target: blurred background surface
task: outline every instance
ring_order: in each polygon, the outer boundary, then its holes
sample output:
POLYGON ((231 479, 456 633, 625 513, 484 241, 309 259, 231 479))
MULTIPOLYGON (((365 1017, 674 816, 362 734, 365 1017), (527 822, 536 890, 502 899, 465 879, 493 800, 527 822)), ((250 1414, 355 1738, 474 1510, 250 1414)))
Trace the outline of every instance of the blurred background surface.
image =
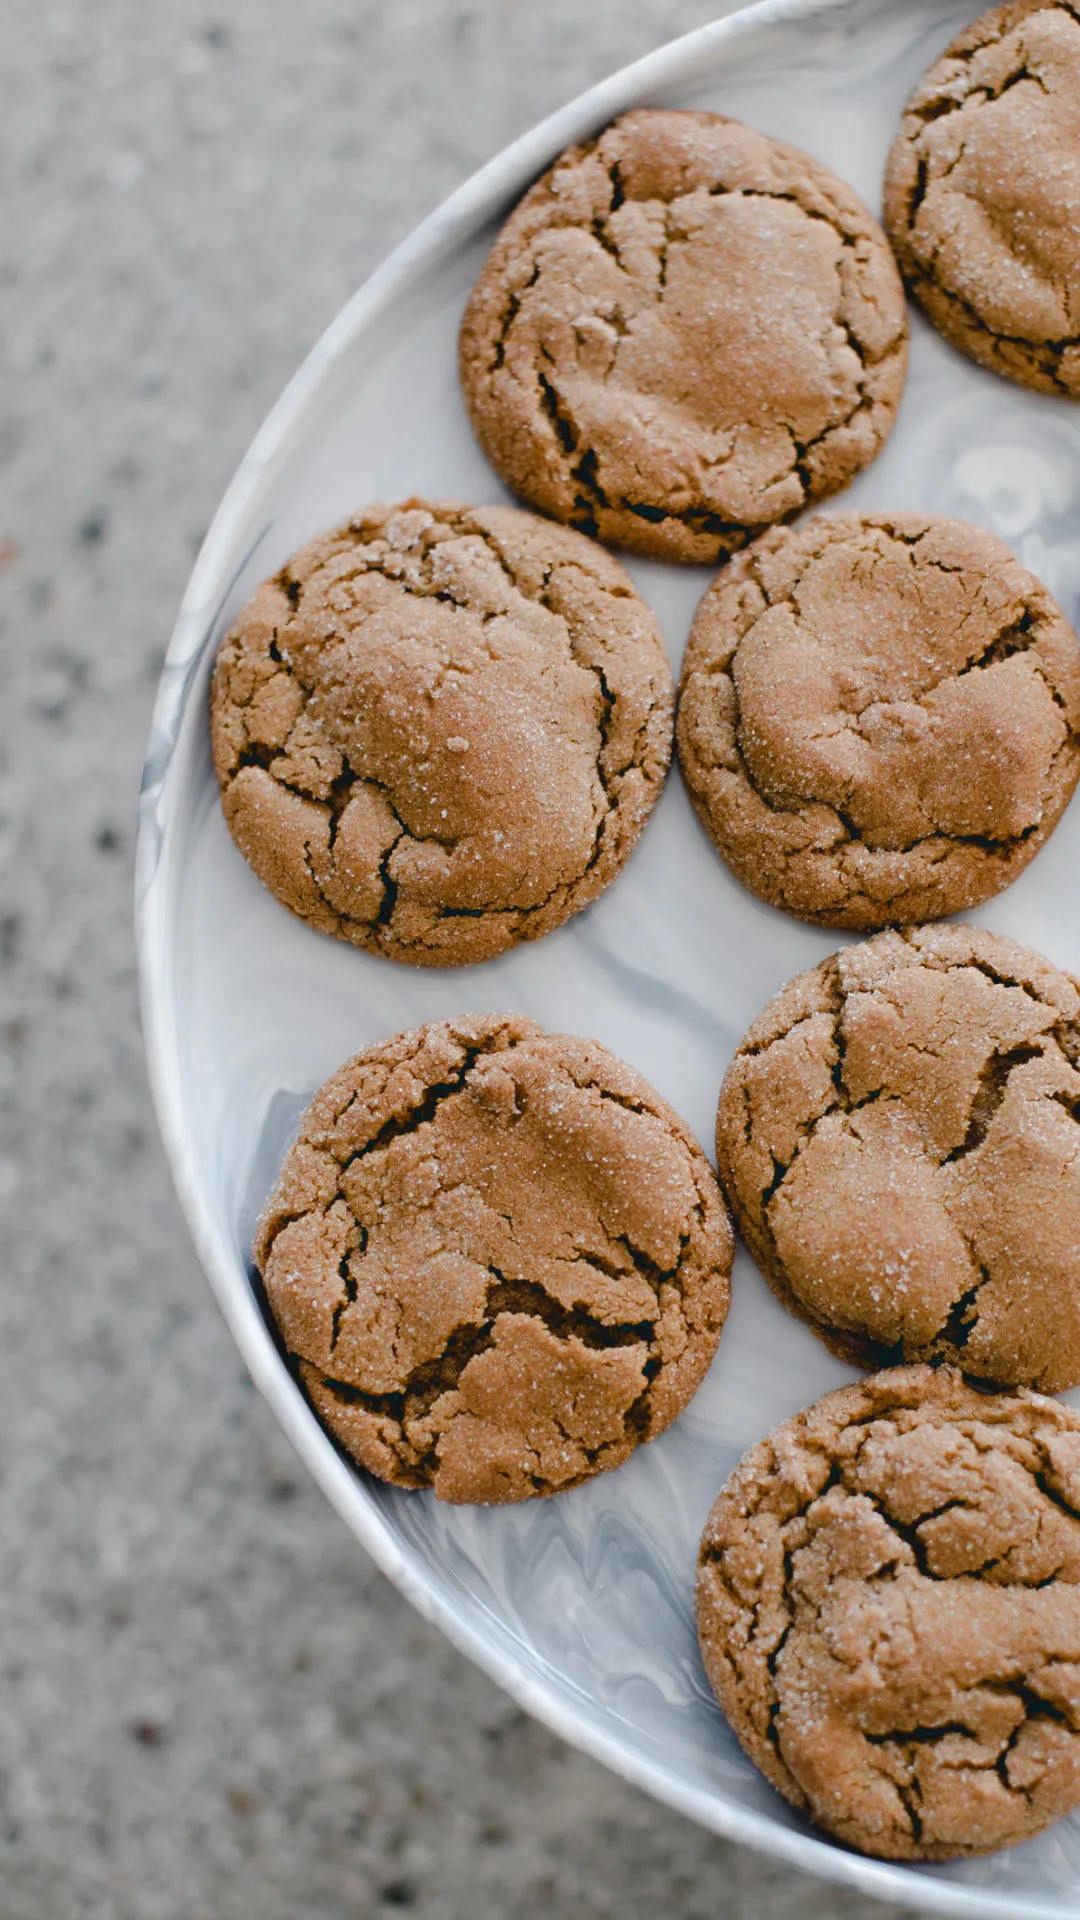
POLYGON ((334 1920, 404 1911, 423 1920, 600 1920, 900 1916, 723 1844, 638 1795, 531 1723, 412 1613, 373 1568, 302 1473, 244 1374, 190 1249, 155 1133, 141 1058, 130 922, 134 807, 152 700, 175 610, 200 541, 238 459, 299 359, 359 282, 420 217, 509 139, 609 70, 730 8, 709 0, 7 0, 0 14, 4 215, 0 247, 0 619, 0 1011, 2 1267, 0 1354, 0 1661, 0 1920, 334 1920))

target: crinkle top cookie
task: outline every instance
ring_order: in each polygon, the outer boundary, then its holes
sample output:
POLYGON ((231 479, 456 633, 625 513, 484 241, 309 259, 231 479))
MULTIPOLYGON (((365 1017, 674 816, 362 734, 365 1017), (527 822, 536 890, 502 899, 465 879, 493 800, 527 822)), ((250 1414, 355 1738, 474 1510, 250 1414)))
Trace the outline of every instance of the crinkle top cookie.
POLYGON ((1075 0, 1010 0, 967 28, 925 74, 908 102, 889 160, 885 188, 885 219, 902 271, 941 333, 973 358, 1031 388, 1080 398, 1080 7, 1075 0))
POLYGON ((975 927, 944 925, 884 933, 841 952, 790 982, 759 1016, 738 1049, 720 1092, 716 1139, 721 1179, 742 1235, 780 1298, 844 1357, 864 1364, 941 1357, 986 1380, 1058 1391, 1080 1383, 1080 1000, 1076 983, 1033 951, 975 927))
POLYGON ((672 1421, 696 1390, 712 1358, 728 1307, 733 1237, 715 1176, 685 1124, 642 1078, 595 1041, 548 1034, 524 1018, 488 1015, 431 1023, 365 1050, 326 1083, 306 1115, 257 1230, 254 1253, 287 1350, 296 1357, 315 1406, 344 1446, 373 1473, 402 1487, 427 1487, 451 1502, 500 1503, 558 1492, 619 1464, 672 1421))
POLYGON ((678 718, 679 759, 697 812, 739 881, 774 905, 814 922, 864 929, 943 916, 974 905, 1006 887, 1039 850, 1064 810, 1080 776, 1080 645, 1049 592, 994 535, 959 521, 915 513, 818 515, 797 528, 772 530, 724 568, 702 601, 685 655, 678 718))
POLYGON ((553 929, 595 897, 623 865, 662 786, 670 755, 673 694, 667 658, 654 617, 616 560, 581 535, 508 507, 484 509, 416 500, 394 508, 374 507, 307 545, 258 591, 220 647, 212 694, 213 751, 226 819, 234 839, 264 884, 308 924, 390 958, 434 966, 477 962, 553 929))
POLYGON ((980 1395, 949 1368, 915 1367, 886 1372, 831 1394, 786 1423, 744 1457, 713 1507, 701 1541, 697 1620, 708 1677, 742 1746, 780 1792, 848 1846, 890 1859, 937 1860, 984 1853, 1026 1840, 1080 1803, 1080 1413, 1031 1393, 980 1395))
POLYGON ((812 157, 729 119, 709 113, 647 110, 627 113, 587 145, 568 150, 528 193, 505 224, 468 304, 461 334, 461 377, 479 441, 500 474, 529 504, 601 538, 665 560, 712 561, 741 547, 754 532, 835 491, 872 460, 892 427, 906 369, 906 316, 902 286, 884 235, 852 190, 812 157))

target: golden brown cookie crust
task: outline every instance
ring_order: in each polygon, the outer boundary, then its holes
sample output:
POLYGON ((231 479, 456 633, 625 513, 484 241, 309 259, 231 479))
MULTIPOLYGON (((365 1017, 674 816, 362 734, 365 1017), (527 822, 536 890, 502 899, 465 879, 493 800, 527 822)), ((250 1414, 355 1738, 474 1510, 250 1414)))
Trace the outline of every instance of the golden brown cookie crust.
POLYGON ((694 1394, 713 1356, 728 1306, 733 1236, 715 1177, 685 1124, 642 1078, 596 1042, 548 1033, 509 1014, 434 1022, 364 1051, 326 1083, 306 1115, 258 1227, 253 1253, 281 1333, 319 1413, 349 1453, 380 1478, 459 1503, 508 1503, 563 1490, 622 1463, 638 1444, 661 1433, 694 1394))
POLYGON ((1035 952, 977 928, 961 925, 894 930, 843 951, 789 983, 752 1025, 728 1071, 719 1099, 716 1141, 721 1181, 740 1230, 779 1298, 844 1357, 860 1364, 943 1358, 988 1381, 1059 1391, 1080 1383, 1080 1001, 1076 983, 1035 952))
POLYGON ((1012 0, 984 15, 960 35, 926 73, 908 102, 885 174, 885 222, 902 271, 940 333, 980 363, 1034 390, 1080 397, 1080 7, 1075 0, 1012 0))
POLYGON ((661 559, 708 562, 739 549, 753 533, 838 490, 873 459, 891 429, 905 378, 907 329, 903 289, 884 235, 852 190, 807 154, 713 113, 645 110, 625 114, 591 143, 566 151, 509 216, 470 299, 461 331, 461 380, 477 436, 497 471, 530 505, 600 538, 661 559))
POLYGON ((943 916, 977 904, 1002 890, 1029 863, 1061 817, 1080 776, 1080 645, 1046 588, 990 533, 956 520, 910 513, 866 515, 818 515, 798 528, 771 530, 724 568, 703 599, 688 642, 681 680, 677 734, 680 763, 696 810, 721 854, 744 886, 779 908, 820 924, 866 929, 943 916))
POLYGON ((708 1678, 743 1748, 782 1794, 845 1844, 883 1858, 931 1861, 984 1853, 1027 1840, 1080 1801, 1080 1413, 1034 1394, 980 1395, 950 1368, 911 1367, 882 1373, 827 1396, 747 1453, 717 1499, 702 1537, 697 1592, 698 1629, 708 1678))
POLYGON ((387 957, 423 965, 459 965, 488 959, 516 943, 543 936, 594 899, 622 867, 661 789, 670 756, 673 697, 670 672, 656 621, 617 561, 585 537, 517 510, 412 501, 397 507, 376 507, 311 542, 260 588, 220 647, 212 693, 212 747, 229 831, 263 883, 308 924, 387 957))

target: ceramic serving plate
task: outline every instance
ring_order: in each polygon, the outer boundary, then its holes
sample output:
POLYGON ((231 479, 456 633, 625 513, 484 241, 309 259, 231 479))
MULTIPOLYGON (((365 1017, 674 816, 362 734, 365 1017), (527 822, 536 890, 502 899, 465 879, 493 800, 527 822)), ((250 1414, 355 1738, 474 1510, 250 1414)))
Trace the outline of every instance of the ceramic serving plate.
MULTIPOLYGON (((807 148, 878 207, 884 157, 904 99, 920 71, 979 6, 971 0, 766 0, 665 48, 578 99, 494 160, 421 227, 342 312, 272 412, 225 498, 195 569, 166 662, 145 773, 137 889, 145 1029, 160 1122, 193 1237, 239 1348, 297 1451, 356 1536, 419 1610, 551 1728, 704 1825, 864 1891, 958 1915, 1080 1916, 1080 1815, 1014 1852, 929 1871, 856 1858, 816 1833, 776 1796, 744 1758, 704 1683, 691 1614, 696 1542, 712 1497, 743 1451, 782 1419, 853 1376, 779 1306, 743 1251, 737 1261, 731 1315, 710 1375, 677 1426, 615 1473, 555 1499, 502 1510, 455 1510, 375 1483, 350 1467, 322 1432, 282 1360, 252 1287, 248 1253, 253 1224, 302 1108, 319 1083, 352 1052, 403 1027, 464 1010, 518 1010, 551 1028, 595 1036, 649 1077, 710 1148, 717 1087, 748 1022, 788 977, 832 952, 841 937, 802 926, 752 899, 727 874, 694 818, 676 770, 625 872, 592 908, 546 939, 469 970, 419 971, 367 956, 306 929, 261 888, 230 842, 219 809, 208 744, 207 689, 216 642, 252 588, 303 540, 368 501, 426 494, 483 503, 507 497, 473 441, 457 387, 456 336, 463 304, 505 210, 562 148, 635 104, 716 108, 807 148)), ((956 355, 914 314, 910 381, 893 439, 844 504, 948 511, 994 528, 1050 587, 1075 622, 1080 612, 1080 406, 1025 394, 956 355)), ((1080 799, 1034 864, 980 919, 1080 973, 1080 799)), ((660 616, 675 670, 707 572, 630 561, 631 573, 660 616)))

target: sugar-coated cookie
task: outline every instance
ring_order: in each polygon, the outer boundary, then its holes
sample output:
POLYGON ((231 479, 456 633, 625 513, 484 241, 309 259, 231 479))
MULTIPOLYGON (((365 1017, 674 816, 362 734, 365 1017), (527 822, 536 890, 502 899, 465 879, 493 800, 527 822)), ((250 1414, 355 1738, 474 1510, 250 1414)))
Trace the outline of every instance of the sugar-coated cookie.
POLYGON ((845 1845, 896 1860, 944 1860, 1018 1844, 1080 1804, 1080 1412, 1028 1392, 988 1395, 972 1390, 952 1368, 913 1367, 884 1372, 828 1395, 747 1453, 716 1500, 702 1538, 697 1593, 699 1634, 709 1680, 743 1748, 781 1793, 845 1845))
POLYGON ((885 190, 885 222, 904 276, 941 333, 974 359, 1030 388, 1080 398, 1080 7, 1075 0, 1008 0, 965 29, 926 73, 909 100, 888 163, 885 190))
POLYGON ((225 816, 233 838, 263 883, 308 924, 387 957, 423 965, 456 965, 488 959, 518 942, 541 937, 596 897, 622 867, 660 791, 670 756, 673 690, 657 621, 615 559, 581 535, 511 508, 484 509, 415 500, 398 507, 375 507, 310 543, 259 589, 220 647, 212 694, 213 749, 225 816))
POLYGON ((329 1080, 307 1113, 258 1228, 254 1250, 272 1312, 318 1411, 348 1452, 379 1477, 405 1487, 429 1487, 450 1502, 502 1503, 561 1491, 623 1462, 638 1444, 662 1432, 692 1397, 710 1363, 727 1312, 733 1235, 709 1162, 681 1120, 639 1075, 594 1041, 548 1034, 529 1021, 508 1014, 434 1022, 367 1049, 329 1080))
POLYGON ((1050 593, 993 534, 957 520, 909 513, 820 515, 792 529, 773 529, 722 570, 700 605, 684 660, 677 731, 681 767, 700 819, 740 882, 771 903, 809 921, 861 929, 940 917, 977 904, 1006 887, 1036 854, 1062 814, 1080 776, 1080 645, 1050 593))
POLYGON ((988 1381, 1059 1391, 1080 1383, 1080 999, 1076 983, 1037 953, 967 924, 886 932, 841 952, 790 982, 756 1020, 737 1051, 719 1097, 716 1140, 720 1177, 742 1234, 779 1297, 842 1355, 858 1363, 943 1358, 988 1381))
POLYGON ((566 151, 524 198, 504 226, 468 304, 461 334, 461 378, 476 433, 497 471, 528 504, 608 541, 669 561, 712 561, 743 546, 753 533, 838 490, 873 459, 891 429, 905 378, 907 326, 902 285, 884 235, 853 191, 809 155, 717 114, 644 109, 623 115, 591 143, 566 151))

